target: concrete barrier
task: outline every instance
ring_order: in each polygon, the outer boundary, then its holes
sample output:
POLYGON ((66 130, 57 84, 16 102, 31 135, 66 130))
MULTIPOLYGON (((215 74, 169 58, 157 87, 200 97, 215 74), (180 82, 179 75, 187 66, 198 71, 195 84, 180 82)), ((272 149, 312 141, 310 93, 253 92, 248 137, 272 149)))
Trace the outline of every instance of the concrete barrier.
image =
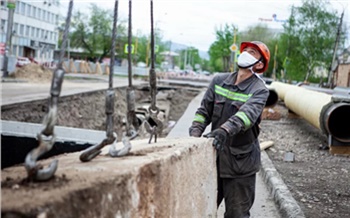
MULTIPOLYGON (((34 183, 23 182, 26 175, 23 165, 8 168, 2 172, 2 187, 1 191, 2 215, 23 215, 33 217, 125 217, 216 217, 216 182, 215 153, 211 145, 211 141, 203 138, 176 138, 158 139, 158 143, 148 144, 148 139, 132 141, 132 150, 127 156, 120 158, 112 158, 107 155, 109 147, 105 147, 100 155, 91 161, 83 163, 79 161, 80 152, 53 157, 59 160, 59 166, 54 178, 48 182, 34 183)), ((45 166, 53 160, 47 159, 39 162, 45 166)))

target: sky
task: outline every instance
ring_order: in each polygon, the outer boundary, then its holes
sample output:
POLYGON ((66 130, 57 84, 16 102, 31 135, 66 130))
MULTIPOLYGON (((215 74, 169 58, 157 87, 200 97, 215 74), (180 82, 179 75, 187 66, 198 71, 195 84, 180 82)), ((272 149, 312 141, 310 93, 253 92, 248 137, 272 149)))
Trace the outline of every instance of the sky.
MULTIPOLYGON (((232 24, 238 27, 239 31, 258 24, 266 24, 269 28, 278 29, 283 29, 282 22, 275 22, 272 15, 275 15, 277 20, 282 21, 288 19, 291 12, 292 5, 297 6, 301 6, 301 0, 200 0, 153 0, 154 27, 160 29, 163 36, 163 40, 170 40, 170 41, 195 47, 203 51, 208 51, 210 46, 215 40, 215 29, 221 27, 219 25, 232 24)), ((150 33, 150 0, 132 0, 132 27, 133 35, 140 34, 144 35, 150 33)), ((92 3, 97 3, 99 7, 114 10, 114 0, 101 0, 97 1, 83 0, 74 0, 73 10, 79 9, 82 12, 88 12, 89 5, 92 3)), ((337 13, 340 18, 341 11, 344 11, 344 21, 350 30, 350 5, 349 1, 341 0, 330 0, 332 7, 337 13)), ((119 18, 128 19, 128 0, 119 0, 118 10, 119 18)), ((66 15, 68 8, 68 0, 61 0, 61 14, 66 15)), ((350 35, 348 34, 347 44, 350 44, 350 35)))

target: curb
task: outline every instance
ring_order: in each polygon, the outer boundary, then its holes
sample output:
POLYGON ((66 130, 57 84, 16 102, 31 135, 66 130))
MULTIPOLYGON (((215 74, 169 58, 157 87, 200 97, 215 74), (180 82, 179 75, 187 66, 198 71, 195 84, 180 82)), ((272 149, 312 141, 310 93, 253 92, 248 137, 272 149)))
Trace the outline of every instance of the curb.
POLYGON ((296 201, 292 196, 288 188, 275 168, 272 162, 266 152, 267 151, 261 151, 261 160, 262 164, 261 171, 263 179, 269 190, 269 191, 273 198, 279 210, 281 217, 286 218, 305 218, 305 215, 296 201))
POLYGON ((6 82, 11 83, 28 83, 28 81, 24 79, 10 78, 2 77, 1 80, 1 82, 6 83, 6 82))

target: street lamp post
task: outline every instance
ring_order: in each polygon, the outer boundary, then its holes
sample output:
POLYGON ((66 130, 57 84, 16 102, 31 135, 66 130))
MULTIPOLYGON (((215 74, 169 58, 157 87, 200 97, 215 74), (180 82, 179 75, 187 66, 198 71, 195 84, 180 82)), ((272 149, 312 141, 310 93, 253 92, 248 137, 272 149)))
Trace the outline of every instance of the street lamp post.
POLYGON ((3 68, 3 77, 7 77, 9 75, 8 68, 8 57, 10 53, 10 49, 12 33, 13 19, 14 12, 16 4, 16 0, 8 0, 7 4, 8 12, 8 21, 6 39, 6 44, 4 57, 3 68))
POLYGON ((184 64, 184 70, 186 70, 187 60, 187 50, 188 52, 187 47, 185 51, 184 64))

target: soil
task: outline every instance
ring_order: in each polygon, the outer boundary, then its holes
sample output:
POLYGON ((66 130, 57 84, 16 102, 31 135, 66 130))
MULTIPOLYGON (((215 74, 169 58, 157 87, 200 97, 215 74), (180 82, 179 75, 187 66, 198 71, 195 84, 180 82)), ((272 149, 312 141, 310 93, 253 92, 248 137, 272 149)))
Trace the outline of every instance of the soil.
POLYGON ((10 77, 18 79, 24 79, 32 83, 37 83, 50 82, 52 78, 53 71, 38 64, 32 63, 31 63, 21 67, 17 67, 14 73, 11 74, 10 77))
MULTIPOLYGON (((69 127, 106 131, 105 95, 105 91, 95 91, 75 95, 60 97, 58 104, 58 112, 56 125, 69 127)), ((186 109, 189 102, 199 93, 199 89, 186 89, 179 87, 164 87, 157 85, 158 89, 156 99, 156 105, 160 110, 158 117, 163 123, 163 130, 160 137, 166 136, 173 126, 176 121, 180 118, 186 109), (167 118, 163 117, 166 112, 167 118)), ((23 103, 3 106, 1 109, 1 119, 23 122, 37 123, 41 123, 49 110, 49 100, 45 99, 23 103)), ((52 79, 52 71, 36 64, 29 64, 21 68, 18 68, 12 76, 13 78, 26 80, 30 83, 50 83, 52 79)), ((115 88, 115 99, 114 116, 115 132, 120 136, 126 131, 127 110, 126 97, 126 88, 115 88)), ((134 86, 135 94, 135 108, 149 107, 151 99, 150 92, 148 87, 134 86)), ((141 124, 138 138, 144 138, 150 136, 141 124)), ((70 78, 70 82, 82 83, 81 79, 70 78)), ((88 82, 101 82, 101 80, 90 78, 88 82)), ((117 137, 120 142, 122 137, 117 137)))
MULTIPOLYGON (((350 157, 332 155, 327 148, 327 138, 320 130, 312 126, 305 120, 289 111, 282 102, 278 102, 273 108, 266 109, 263 114, 263 120, 260 124, 261 128, 260 141, 274 141, 274 145, 266 151, 293 196, 300 206, 307 218, 339 218, 350 217, 350 190, 349 186, 350 176, 350 157), (285 154, 294 154, 294 161, 287 161, 285 154)), ((58 110, 58 125, 72 127, 100 130, 105 131, 105 92, 99 91, 60 98, 58 110)), ((41 123, 48 111, 47 100, 43 100, 3 107, 2 120, 12 120, 24 122, 41 123)), ((178 121, 190 101, 197 95, 198 91, 179 88, 175 90, 166 90, 158 92, 159 101, 168 102, 170 106, 168 121, 178 121)), ((126 105, 125 100, 126 90, 120 87, 116 91, 115 122, 118 135, 126 129, 124 123, 126 112, 126 105)), ((136 103, 149 98, 149 92, 136 89, 136 103)), ((169 122, 166 130, 162 133, 164 137, 171 127, 169 122)), ((7 181, 12 186, 14 181, 7 181)))
POLYGON ((274 113, 278 113, 281 119, 263 120, 261 124, 262 131, 260 137, 260 141, 265 141, 270 140, 274 141, 274 146, 266 150, 276 169, 279 173, 293 196, 300 206, 307 218, 337 218, 350 217, 350 190, 349 186, 350 176, 350 158, 345 156, 339 156, 330 154, 328 149, 327 138, 321 131, 310 124, 305 120, 289 111, 281 101, 273 108, 274 113), (294 161, 290 161, 284 156, 287 154, 294 154, 294 161))

